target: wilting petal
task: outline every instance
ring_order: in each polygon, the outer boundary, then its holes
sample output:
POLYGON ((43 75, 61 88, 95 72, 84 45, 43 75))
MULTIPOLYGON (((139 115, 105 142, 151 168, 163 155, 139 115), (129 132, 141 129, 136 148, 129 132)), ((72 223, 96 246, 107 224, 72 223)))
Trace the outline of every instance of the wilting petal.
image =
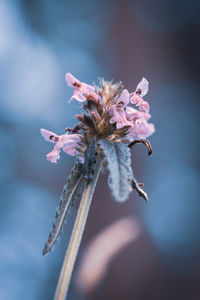
POLYGON ((135 93, 139 95, 140 95, 141 98, 147 94, 148 90, 149 82, 143 77, 142 79, 137 86, 136 89, 135 93))

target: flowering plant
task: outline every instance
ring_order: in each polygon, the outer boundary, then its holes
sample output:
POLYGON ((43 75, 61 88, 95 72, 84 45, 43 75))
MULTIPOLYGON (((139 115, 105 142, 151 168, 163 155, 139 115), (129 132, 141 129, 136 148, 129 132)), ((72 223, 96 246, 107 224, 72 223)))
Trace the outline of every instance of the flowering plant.
POLYGON ((55 243, 61 231, 70 209, 77 197, 81 196, 90 199, 87 206, 87 213, 99 173, 102 168, 109 172, 108 183, 113 196, 117 201, 122 202, 126 200, 131 192, 135 189, 145 200, 148 200, 147 195, 141 188, 142 184, 137 183, 132 171, 131 162, 130 148, 137 143, 143 143, 148 149, 148 154, 151 155, 152 151, 150 143, 146 138, 150 136, 155 130, 153 124, 147 123, 150 118, 149 109, 149 103, 142 98, 148 93, 148 82, 144 77, 138 84, 134 92, 129 93, 123 86, 121 82, 118 83, 108 82, 103 79, 100 80, 100 85, 91 85, 81 82, 68 72, 66 78, 67 84, 75 90, 69 102, 75 99, 83 103, 83 113, 76 115, 79 122, 73 129, 67 128, 66 133, 60 136, 48 130, 41 129, 41 133, 44 139, 55 144, 53 150, 47 154, 47 159, 54 164, 60 157, 60 149, 69 154, 76 157, 76 162, 66 185, 65 185, 52 230, 43 252, 45 254, 50 250, 55 243))

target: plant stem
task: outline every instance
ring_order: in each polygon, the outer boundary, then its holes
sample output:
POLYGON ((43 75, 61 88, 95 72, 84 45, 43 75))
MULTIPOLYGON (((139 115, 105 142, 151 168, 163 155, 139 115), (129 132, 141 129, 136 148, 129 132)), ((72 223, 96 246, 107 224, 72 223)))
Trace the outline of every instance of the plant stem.
POLYGON ((87 218, 90 206, 94 192, 95 188, 99 175, 101 167, 101 162, 100 158, 97 158, 97 162, 93 177, 91 182, 87 184, 83 192, 83 193, 75 222, 70 240, 69 244, 63 264, 58 283, 54 300, 64 300, 67 294, 68 289, 75 262, 80 245, 83 233, 87 218))

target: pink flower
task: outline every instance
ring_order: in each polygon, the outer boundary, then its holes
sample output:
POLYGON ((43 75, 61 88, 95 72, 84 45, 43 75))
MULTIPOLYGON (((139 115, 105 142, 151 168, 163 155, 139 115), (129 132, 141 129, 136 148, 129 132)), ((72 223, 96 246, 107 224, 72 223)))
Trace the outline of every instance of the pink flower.
POLYGON ((137 105, 135 106, 139 106, 140 111, 144 111, 144 112, 148 113, 150 108, 148 102, 143 100, 142 97, 146 95, 148 91, 148 85, 149 85, 148 81, 144 78, 142 78, 142 79, 137 86, 135 92, 133 93, 131 93, 130 101, 131 103, 137 105))
POLYGON ((52 163, 56 163, 57 161, 60 157, 60 149, 62 148, 64 152, 68 153, 70 155, 75 156, 77 153, 76 147, 78 146, 78 142, 80 141, 80 135, 78 134, 67 134, 61 135, 59 136, 52 132, 44 129, 41 129, 40 131, 45 140, 51 142, 55 143, 54 150, 47 154, 47 160, 51 161, 52 163))
POLYGON ((129 93, 127 89, 124 89, 119 97, 116 102, 117 105, 122 107, 124 108, 128 105, 130 96, 129 97, 129 93))
POLYGON ((138 111, 138 110, 133 108, 133 107, 128 106, 126 107, 127 119, 130 120, 131 120, 139 118, 143 118, 147 120, 148 120, 152 117, 151 116, 149 113, 138 111))
POLYGON ((131 107, 127 107, 126 111, 127 115, 127 119, 131 121, 132 125, 130 128, 129 133, 129 138, 131 142, 134 140, 141 139, 145 139, 154 133, 155 129, 153 124, 149 124, 148 121, 148 119, 152 116, 149 114, 144 112, 138 111, 135 109, 131 107))
POLYGON ((95 88, 92 86, 81 82, 77 79, 71 74, 70 73, 66 73, 66 81, 68 85, 69 86, 74 88, 74 92, 70 100, 68 101, 70 102, 74 99, 79 100, 77 101, 84 102, 86 99, 85 94, 93 92, 92 93, 96 92, 95 91, 95 88))
POLYGON ((116 105, 112 105, 108 110, 109 114, 113 117, 109 120, 111 124, 116 123, 116 128, 119 129, 125 126, 131 126, 131 124, 127 119, 127 117, 126 112, 124 108, 126 107, 129 102, 129 94, 128 90, 124 89, 119 97, 116 102, 116 105))
POLYGON ((135 93, 141 96, 141 97, 145 96, 148 92, 148 88, 149 84, 147 80, 143 77, 142 79, 137 86, 136 89, 135 93))

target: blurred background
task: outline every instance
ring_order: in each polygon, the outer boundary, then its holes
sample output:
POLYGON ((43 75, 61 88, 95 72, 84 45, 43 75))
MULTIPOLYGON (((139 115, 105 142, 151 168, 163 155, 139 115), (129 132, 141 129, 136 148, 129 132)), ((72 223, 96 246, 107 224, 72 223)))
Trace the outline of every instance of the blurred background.
POLYGON ((0 298, 4 300, 49 300, 53 299, 60 270, 69 239, 77 208, 73 208, 72 214, 58 243, 51 253, 43 258, 42 250, 51 228, 61 191, 75 159, 63 153, 57 165, 48 163, 45 156, 53 147, 42 139, 39 131, 42 127, 62 135, 65 128, 76 124, 75 113, 80 112, 80 105, 77 101, 67 104, 72 92, 65 82, 65 73, 70 72, 80 80, 89 83, 97 82, 97 77, 103 77, 108 80, 122 81, 128 90, 133 91, 142 77, 146 77, 150 83, 150 90, 146 98, 150 103, 152 117, 151 121, 155 124, 156 132, 150 139, 153 149, 153 156, 149 158, 144 147, 138 144, 132 151, 134 173, 139 182, 144 182, 150 201, 147 205, 134 192, 126 203, 122 204, 114 202, 108 189, 106 176, 101 176, 94 197, 69 292, 69 299, 103 300, 112 299, 136 300, 200 299, 200 220, 199 147, 200 81, 199 77, 200 29, 200 1, 196 0, 151 0, 113 0, 59 1, 36 0, 32 1, 18 0, 0 0, 0 137, 1 141, 0 154, 0 189, 1 193, 0 212, 1 223, 0 238, 0 298), (137 239, 131 242, 112 258, 103 279, 95 289, 83 293, 78 287, 75 274, 85 248, 101 231, 114 222, 126 216, 138 218, 141 230, 137 239))

